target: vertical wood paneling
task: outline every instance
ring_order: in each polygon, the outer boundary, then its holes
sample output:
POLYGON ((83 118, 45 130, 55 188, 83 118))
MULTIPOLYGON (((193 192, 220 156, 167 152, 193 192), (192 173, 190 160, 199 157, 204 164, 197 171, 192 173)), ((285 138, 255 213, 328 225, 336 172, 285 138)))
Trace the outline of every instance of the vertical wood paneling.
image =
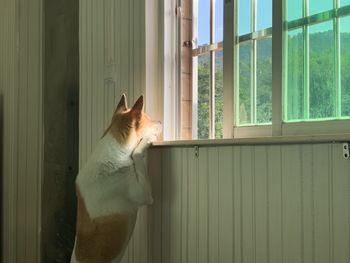
POLYGON ((268 239, 269 235, 268 230, 268 213, 269 205, 267 192, 268 194, 268 170, 267 172, 268 164, 267 151, 265 146, 261 146, 259 147, 255 147, 254 153, 255 165, 254 173, 255 183, 255 190, 254 188, 255 196, 255 233, 256 231, 255 240, 255 245, 256 249, 255 262, 266 263, 270 263, 268 257, 268 239))
POLYGON ((232 147, 233 154, 232 158, 233 162, 233 167, 231 174, 233 178, 233 199, 232 203, 233 207, 234 223, 233 229, 231 231, 234 237, 234 245, 233 249, 234 253, 234 262, 242 262, 242 250, 243 252, 242 235, 243 231, 242 230, 242 183, 241 169, 242 165, 241 156, 242 158, 241 150, 242 152, 242 147, 232 147))
POLYGON ((331 150, 332 166, 332 172, 331 174, 333 178, 332 189, 333 196, 332 200, 333 210, 333 230, 332 234, 333 244, 333 257, 332 262, 337 263, 343 263, 350 262, 350 211, 349 207, 350 203, 350 196, 349 192, 350 186, 350 164, 349 160, 345 160, 339 157, 339 154, 342 150, 342 144, 334 144, 331 150))
POLYGON ((302 244, 303 258, 304 262, 314 262, 314 227, 314 202, 313 189, 314 185, 313 166, 313 162, 312 158, 313 154, 313 149, 308 145, 302 145, 301 148, 301 155, 302 175, 301 179, 302 181, 301 188, 302 210, 302 220, 301 224, 302 232, 302 244))
POLYGON ((254 215, 255 211, 254 196, 254 165, 252 165, 253 161, 253 147, 243 147, 241 154, 241 175, 241 209, 240 213, 241 219, 241 237, 242 259, 242 263, 247 263, 254 262, 255 256, 255 236, 254 215))
MULTIPOLYGON (((194 158, 194 148, 174 148, 152 149, 153 154, 158 153, 163 159, 159 165, 159 158, 150 159, 150 166, 162 167, 159 175, 162 179, 162 209, 156 220, 162 224, 161 234, 151 231, 148 240, 155 240, 156 244, 149 244, 156 250, 152 253, 159 256, 151 258, 156 262, 250 262, 264 263, 297 262, 349 262, 350 229, 349 225, 350 205, 350 162, 341 158, 341 145, 337 144, 312 145, 250 146, 216 147, 200 147, 198 158, 194 158)), ((157 192, 161 190, 156 186, 157 192)))
POLYGON ((329 150, 330 145, 315 145, 313 148, 313 164, 318 164, 313 166, 313 182, 314 204, 314 219, 313 226, 314 224, 315 262, 325 263, 326 262, 330 262, 330 248, 331 244, 330 233, 332 231, 331 226, 331 216, 332 218, 330 203, 330 195, 329 188, 331 185, 329 156, 331 153, 329 150))
POLYGON ((283 240, 282 217, 282 158, 282 146, 274 146, 272 147, 267 147, 267 151, 268 157, 267 161, 268 169, 268 197, 269 203, 268 220, 268 252, 267 250, 269 261, 271 263, 278 263, 283 262, 283 245, 282 240, 283 240))
POLYGON ((197 220, 198 228, 198 249, 200 252, 198 256, 198 261, 204 263, 208 263, 209 261, 208 253, 209 249, 208 228, 209 230, 208 220, 209 210, 208 206, 209 200, 208 192, 209 186, 209 163, 208 148, 200 148, 199 153, 198 166, 199 164, 198 173, 198 222, 197 220))
POLYGON ((300 159, 300 146, 294 145, 292 146, 284 146, 282 149, 282 202, 282 223, 283 235, 282 244, 283 262, 302 262, 302 241, 301 234, 302 236, 301 221, 302 216, 301 213, 301 179, 302 175, 300 159))
MULTIPOLYGON (((233 232, 232 230, 234 225, 233 208, 232 204, 233 202, 233 178, 232 173, 233 169, 232 158, 233 158, 232 154, 233 150, 232 147, 219 147, 218 150, 218 161, 219 173, 218 177, 219 181, 219 196, 218 207, 219 211, 218 215, 219 219, 218 218, 219 229, 218 234, 219 238, 218 251, 218 258, 217 262, 219 263, 234 262, 233 253, 233 232)), ((203 176, 200 173, 199 176, 203 176)), ((200 181, 200 178, 197 179, 200 181)))
POLYGON ((0 68, 1 134, 2 158, 1 165, 3 169, 2 188, 2 245, 1 262, 40 262, 40 257, 40 230, 41 180, 42 120, 42 65, 43 61, 42 50, 42 17, 43 13, 41 0, 21 1, 23 0, 11 1, 5 0, 0 3, 0 27, 1 31, 0 44, 0 68))
POLYGON ((163 157, 162 152, 155 149, 151 149, 149 153, 149 157, 148 162, 154 165, 149 165, 149 174, 152 186, 152 191, 154 202, 150 209, 148 221, 149 223, 149 235, 147 241, 149 250, 148 251, 148 263, 161 263, 162 245, 162 199, 162 179, 163 181, 162 173, 163 157))

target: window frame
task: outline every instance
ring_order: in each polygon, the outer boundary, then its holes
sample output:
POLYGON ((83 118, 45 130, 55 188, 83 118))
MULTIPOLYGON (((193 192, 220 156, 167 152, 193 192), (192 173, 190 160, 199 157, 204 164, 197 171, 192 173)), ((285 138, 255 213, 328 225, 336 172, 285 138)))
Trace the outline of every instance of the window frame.
MULTIPOLYGON (((285 52, 284 54, 285 43, 284 24, 281 22, 284 21, 284 0, 273 0, 272 3, 272 47, 273 51, 272 64, 272 124, 268 125, 242 126, 238 127, 234 124, 236 120, 235 115, 236 100, 234 98, 237 92, 235 88, 236 75, 233 73, 237 62, 235 49, 236 27, 237 17, 235 13, 237 0, 224 0, 224 16, 223 51, 225 55, 223 57, 223 115, 224 119, 223 128, 223 138, 245 138, 264 137, 287 136, 308 136, 344 134, 348 133, 350 129, 350 120, 335 120, 288 122, 283 122, 283 106, 284 96, 283 91, 286 79, 284 75, 284 70, 285 52)), ((160 40, 164 52, 161 61, 162 82, 164 87, 163 96, 163 101, 164 109, 163 116, 165 136, 164 140, 177 140, 181 139, 173 133, 182 124, 176 117, 179 102, 177 97, 178 87, 176 87, 176 63, 173 62, 177 60, 176 48, 172 43, 176 42, 176 16, 174 11, 177 5, 177 0, 172 0, 162 4, 161 9, 161 14, 163 25, 160 40), (173 16, 167 15, 173 12, 173 16)))
MULTIPOLYGON (((225 81, 225 76, 232 74, 236 69, 238 61, 235 56, 237 53, 236 39, 238 34, 236 34, 238 22, 236 12, 238 5, 236 0, 226 0, 224 7, 224 54, 233 53, 233 58, 231 63, 224 55, 224 97, 231 95, 232 110, 229 106, 225 111, 225 102, 224 105, 224 119, 233 114, 234 121, 233 121, 231 137, 236 138, 263 137, 278 136, 309 135, 348 133, 350 128, 350 119, 293 121, 283 122, 284 112, 283 106, 284 100, 284 87, 286 87, 285 67, 286 51, 286 31, 285 12, 288 11, 284 8, 285 0, 272 0, 272 48, 273 52, 272 59, 272 123, 269 125, 260 125, 240 126, 236 125, 237 120, 236 112, 232 109, 237 109, 237 101, 236 96, 239 96, 238 89, 235 84, 236 72, 233 77, 225 81), (225 38, 225 32, 233 32, 233 36, 229 35, 225 38), (226 17, 234 14, 232 20, 226 17)), ((227 128, 224 136, 228 136, 227 128)), ((323 13, 332 12, 333 11, 327 11, 323 13)), ((341 9, 347 9, 343 7, 341 9)))

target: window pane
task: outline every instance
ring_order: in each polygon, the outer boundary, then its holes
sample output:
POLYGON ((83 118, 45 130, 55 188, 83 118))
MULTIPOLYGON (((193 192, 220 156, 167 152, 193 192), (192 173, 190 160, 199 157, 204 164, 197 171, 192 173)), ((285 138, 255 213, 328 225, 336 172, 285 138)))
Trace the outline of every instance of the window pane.
POLYGON ((304 104, 305 96, 303 80, 304 76, 304 38, 302 29, 299 29, 288 32, 288 40, 287 63, 287 83, 286 92, 285 96, 286 100, 284 104, 286 116, 286 120, 299 120, 304 118, 304 104))
POLYGON ((209 54, 198 56, 198 139, 207 139, 209 136, 209 113, 210 109, 209 98, 209 87, 210 65, 210 58, 209 54))
POLYGON ((210 0, 197 0, 198 8, 198 26, 197 30, 198 34, 197 45, 200 46, 211 43, 210 42, 210 0))
POLYGON ((341 104, 341 112, 342 116, 350 116, 350 47, 350 17, 340 18, 340 30, 341 38, 340 42, 341 48, 341 104))
POLYGON ((343 6, 350 5, 350 0, 340 0, 340 6, 342 7, 343 6))
POLYGON ((287 0, 288 3, 287 8, 287 21, 291 21, 297 19, 302 18, 303 14, 303 0, 287 0))
POLYGON ((310 118, 314 119, 334 117, 335 107, 335 97, 334 64, 334 42, 333 21, 329 21, 321 24, 310 26, 310 52, 309 56, 310 60, 310 75, 309 79, 310 99, 310 118))
POLYGON ((251 117, 251 69, 252 71, 251 62, 251 52, 252 46, 251 41, 243 44, 239 45, 239 95, 238 108, 239 106, 238 113, 239 114, 238 119, 238 125, 250 124, 252 120, 251 117))
POLYGON ((272 27, 272 0, 257 0, 257 31, 268 28, 272 27))
POLYGON ((223 83, 223 51, 218 51, 220 52, 216 52, 215 61, 216 59, 215 66, 216 66, 215 71, 215 123, 215 138, 222 138, 223 136, 223 83))
POLYGON ((223 0, 216 0, 215 3, 215 42, 219 42, 223 41, 223 0))
MULTIPOLYGON (((322 12, 327 11, 333 9, 333 0, 309 0, 309 15, 313 15, 322 12)), ((293 0, 289 0, 291 1, 293 0)))
POLYGON ((243 35, 252 32, 251 25, 251 0, 239 0, 239 14, 238 12, 239 20, 239 24, 238 35, 243 35))
POLYGON ((272 109, 272 37, 257 41, 257 94, 257 123, 271 123, 272 109))

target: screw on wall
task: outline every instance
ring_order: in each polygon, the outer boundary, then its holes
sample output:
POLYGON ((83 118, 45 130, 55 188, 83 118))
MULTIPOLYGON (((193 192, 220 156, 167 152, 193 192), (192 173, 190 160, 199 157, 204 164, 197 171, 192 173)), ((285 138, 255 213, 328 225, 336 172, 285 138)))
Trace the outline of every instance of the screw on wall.
POLYGON ((348 159, 350 158, 349 149, 349 143, 343 143, 342 146, 343 151, 343 155, 344 159, 348 159))
POLYGON ((195 157, 197 157, 198 159, 199 155, 199 146, 194 146, 194 151, 195 157))

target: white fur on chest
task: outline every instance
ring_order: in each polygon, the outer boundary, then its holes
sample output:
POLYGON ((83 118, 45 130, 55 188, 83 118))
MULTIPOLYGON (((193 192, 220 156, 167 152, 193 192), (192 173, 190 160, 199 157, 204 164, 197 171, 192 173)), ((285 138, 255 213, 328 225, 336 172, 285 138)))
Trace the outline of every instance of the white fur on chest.
POLYGON ((150 191, 142 191, 143 186, 139 184, 131 156, 132 150, 118 143, 112 135, 107 134, 98 144, 82 170, 78 174, 76 182, 80 192, 83 198, 88 212, 91 218, 106 216, 118 213, 122 214, 136 211, 139 206, 148 202, 150 191))

